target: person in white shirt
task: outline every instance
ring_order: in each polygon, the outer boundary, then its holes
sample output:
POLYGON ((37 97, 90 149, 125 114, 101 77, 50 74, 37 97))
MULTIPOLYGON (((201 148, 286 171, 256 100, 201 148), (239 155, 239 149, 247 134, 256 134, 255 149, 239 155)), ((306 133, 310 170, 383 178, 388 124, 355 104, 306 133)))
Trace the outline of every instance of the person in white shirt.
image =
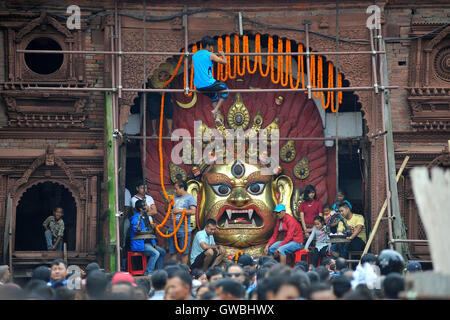
MULTIPOLYGON (((149 216, 155 215, 157 212, 156 206, 154 201, 152 197, 151 196, 146 194, 147 188, 142 182, 140 182, 136 185, 136 189, 137 193, 131 198, 131 206, 134 210, 135 206, 135 205, 138 200, 143 200, 145 199, 147 205, 146 210, 149 216)), ((150 221, 153 222, 152 218, 150 216, 150 221)))

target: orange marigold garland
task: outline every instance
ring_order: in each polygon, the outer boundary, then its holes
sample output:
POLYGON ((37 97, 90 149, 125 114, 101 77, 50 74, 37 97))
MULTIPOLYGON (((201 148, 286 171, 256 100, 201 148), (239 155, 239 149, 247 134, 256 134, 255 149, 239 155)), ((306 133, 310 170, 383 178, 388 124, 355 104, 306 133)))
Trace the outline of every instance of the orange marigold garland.
MULTIPOLYGON (((274 58, 272 55, 268 55, 266 59, 266 70, 264 73, 263 70, 262 57, 260 56, 256 57, 259 59, 259 65, 260 75, 263 77, 267 77, 270 71, 271 66, 273 63, 274 58)), ((268 41, 268 53, 272 53, 273 51, 273 38, 269 36, 268 41)), ((260 41, 258 36, 258 42, 255 43, 256 48, 259 48, 258 52, 261 52, 260 41)))
MULTIPOLYGON (((322 58, 321 56, 317 56, 317 77, 315 87, 318 88, 323 88, 323 84, 322 65, 322 58)), ((321 92, 319 91, 315 91, 314 90, 313 95, 316 99, 320 98, 321 94, 321 92)))
MULTIPOLYGON (((258 57, 256 56, 254 56, 254 62, 253 69, 250 68, 250 56, 248 55, 244 57, 246 59, 247 65, 247 72, 250 74, 254 74, 256 71, 258 67, 258 57)), ((249 51, 249 47, 248 36, 244 36, 243 39, 243 52, 248 53, 249 51)), ((257 48, 256 43, 260 43, 260 37, 258 33, 255 37, 255 53, 260 52, 260 45, 259 48, 259 52, 258 50, 258 46, 257 48)))
MULTIPOLYGON (((242 57, 242 68, 240 68, 241 64, 240 63, 240 56, 235 56, 235 59, 236 71, 239 76, 244 76, 246 69, 246 61, 245 57, 242 57)), ((234 50, 237 54, 238 53, 240 52, 240 40, 238 36, 239 35, 235 35, 235 46, 234 50)), ((245 45, 243 45, 243 53, 249 53, 245 51, 245 45)))

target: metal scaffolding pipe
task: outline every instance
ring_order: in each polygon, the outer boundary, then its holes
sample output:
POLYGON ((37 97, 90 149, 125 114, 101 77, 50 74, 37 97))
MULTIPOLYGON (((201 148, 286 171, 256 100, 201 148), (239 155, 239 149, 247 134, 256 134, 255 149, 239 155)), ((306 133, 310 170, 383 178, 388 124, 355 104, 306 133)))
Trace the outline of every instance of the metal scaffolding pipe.
MULTIPOLYGON (((286 141, 292 140, 295 141, 323 141, 332 140, 332 141, 337 139, 340 140, 360 140, 364 139, 364 137, 356 136, 352 137, 281 137, 277 140, 286 141)), ((124 138, 131 139, 145 139, 143 138, 150 140, 157 140, 160 138, 156 137, 138 136, 124 135, 124 138)), ((194 137, 180 137, 181 140, 185 139, 196 140, 202 140, 202 138, 194 137)), ((170 140, 173 138, 171 137, 165 136, 167 137, 162 137, 163 140, 170 140)))
MULTIPOLYGON (((378 93, 378 84, 376 66, 376 57, 374 53, 371 58, 372 62, 372 68, 373 80, 373 84, 375 88, 375 93, 378 93)), ((375 53, 375 49, 373 39, 373 29, 369 29, 370 33, 369 35, 370 39, 371 50, 372 49, 375 53)))
MULTIPOLYGON (((119 150, 117 137, 113 139, 114 155, 114 176, 115 184, 114 182, 115 190, 115 207, 116 241, 116 270, 119 271, 121 270, 120 244, 120 236, 119 217, 120 213, 119 202, 119 165, 118 161, 119 157, 119 150)), ((113 94, 113 124, 114 132, 117 132, 119 129, 119 106, 118 95, 115 91, 113 94)), ((118 4, 117 0, 115 2, 115 24, 114 28, 115 32, 114 37, 114 42, 117 42, 118 38, 118 4)), ((119 68, 115 68, 115 75, 114 73, 115 82, 117 85, 118 78, 118 74, 120 66, 117 67, 119 68)), ((114 48, 117 48, 116 44, 114 44, 114 48)))
MULTIPOLYGON (((118 98, 122 98, 122 55, 118 55, 118 98)), ((118 37, 117 39, 119 51, 120 52, 122 48, 121 26, 121 17, 117 17, 118 21, 117 20, 118 26, 118 37)))
MULTIPOLYGON (((318 92, 337 91, 371 91, 376 89, 373 87, 343 87, 341 88, 317 88, 301 89, 275 88, 253 89, 233 89, 223 90, 223 92, 238 93, 238 92, 243 93, 270 92, 305 92, 309 91, 313 92, 320 91, 318 92)), ((83 88, 81 87, 33 87, 23 87, 23 89, 28 90, 51 91, 107 91, 116 92, 118 88, 90 87, 83 88)), ((139 88, 122 88, 122 91, 131 92, 170 92, 174 93, 179 92, 185 92, 185 89, 159 89, 145 88, 147 89, 139 88)), ((387 86, 381 88, 388 89, 398 89, 400 86, 387 86)), ((188 89, 189 92, 201 93, 205 93, 210 91, 201 91, 188 89)), ((2 91, 8 91, 3 89, 2 91)))
MULTIPOLYGON (((339 97, 338 93, 335 97, 335 109, 336 113, 335 122, 335 133, 336 137, 335 142, 335 155, 336 177, 336 195, 339 190, 339 141, 337 137, 339 136, 339 130, 338 132, 339 127, 338 123, 339 115, 339 97)), ((336 3, 336 51, 340 50, 339 49, 339 1, 337 0, 336 3)), ((339 56, 336 56, 335 70, 336 70, 335 84, 336 88, 338 86, 339 68, 339 56)))
MULTIPOLYGON (((147 183, 146 182, 146 170, 147 148, 147 141, 146 137, 147 127, 147 94, 144 92, 142 96, 143 98, 141 102, 140 109, 140 114, 142 118, 142 130, 144 137, 143 141, 142 156, 143 163, 142 168, 142 182, 144 185, 144 194, 146 194, 147 183)), ((143 16, 143 46, 144 52, 146 49, 146 13, 147 9, 146 4, 146 0, 143 0, 144 13, 143 16)), ((144 56, 143 67, 143 87, 146 88, 147 79, 146 68, 146 56, 144 56)))
MULTIPOLYGON (((388 154, 387 139, 386 135, 382 135, 384 159, 385 163, 384 165, 385 179, 385 184, 387 196, 387 216, 392 218, 392 208, 391 203, 392 199, 391 188, 389 181, 389 167, 388 160, 389 162, 388 154)), ((382 89, 381 96, 381 104, 382 126, 382 132, 386 131, 386 122, 385 97, 385 93, 382 89)), ((384 82, 383 71, 383 61, 384 60, 380 59, 379 67, 380 73, 380 82, 383 87, 384 82)), ((391 239, 393 238, 393 234, 392 219, 388 219, 388 230, 389 238, 391 239)), ((383 47, 382 46, 381 39, 381 31, 377 30, 379 42, 379 48, 383 47)), ((394 249, 393 243, 389 243, 390 249, 394 249)), ((373 39, 370 40, 373 41, 373 39)))
POLYGON ((311 22, 309 21, 304 21, 306 37, 306 52, 307 58, 306 56, 307 64, 307 75, 306 73, 307 81, 307 85, 308 99, 310 99, 312 98, 311 87, 311 83, 310 72, 311 74, 310 67, 310 62, 309 37, 309 24, 311 24, 311 22))
MULTIPOLYGON (((153 55, 160 56, 164 55, 173 56, 192 56, 194 53, 186 51, 187 52, 177 52, 163 51, 159 52, 135 51, 103 51, 67 50, 33 50, 17 49, 16 53, 57 54, 79 54, 120 55, 118 56, 127 55, 153 55)), ((255 52, 243 53, 223 53, 227 56, 278 56, 319 55, 364 55, 385 54, 385 51, 350 51, 336 52, 324 51, 312 52, 303 52, 263 52, 259 53, 255 52)))
MULTIPOLYGON (((183 16, 184 36, 185 43, 184 52, 188 53, 188 17, 185 13, 183 16)), ((189 94, 189 83, 188 60, 188 56, 187 54, 184 60, 184 72, 186 88, 184 88, 185 90, 185 94, 189 94)), ((183 13, 187 11, 187 6, 185 5, 183 9, 183 13)))

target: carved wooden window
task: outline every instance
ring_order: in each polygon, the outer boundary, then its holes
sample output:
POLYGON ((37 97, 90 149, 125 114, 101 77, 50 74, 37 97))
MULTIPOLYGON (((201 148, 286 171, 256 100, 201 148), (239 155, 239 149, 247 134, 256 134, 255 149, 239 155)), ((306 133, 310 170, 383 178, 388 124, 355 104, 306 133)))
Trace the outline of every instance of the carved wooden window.
POLYGON ((10 81, 15 82, 33 83, 36 82, 59 82, 72 83, 79 82, 84 80, 84 66, 82 57, 78 55, 65 54, 35 53, 20 53, 16 50, 82 50, 82 43, 80 30, 71 31, 66 28, 66 26, 55 18, 43 12, 41 16, 31 21, 25 22, 21 29, 8 28, 8 77, 10 81))
MULTIPOLYGON (((410 86, 408 89, 408 100, 411 112, 411 127, 418 131, 429 131, 446 132, 450 131, 450 103, 448 97, 450 93, 450 26, 447 26, 438 33, 425 37, 417 39, 411 46, 411 59, 414 63, 411 66, 409 78, 410 86)), ((413 26, 413 30, 416 35, 423 35, 429 33, 430 26, 418 24, 413 26)))

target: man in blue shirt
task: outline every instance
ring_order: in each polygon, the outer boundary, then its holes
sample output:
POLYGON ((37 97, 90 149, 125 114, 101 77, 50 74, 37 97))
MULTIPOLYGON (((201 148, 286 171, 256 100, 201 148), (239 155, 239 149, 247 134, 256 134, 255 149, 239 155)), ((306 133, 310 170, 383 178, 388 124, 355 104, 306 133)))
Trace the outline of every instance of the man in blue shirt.
POLYGON ((162 269, 164 266, 164 260, 166 252, 164 249, 156 245, 156 239, 145 239, 133 240, 137 231, 138 223, 141 231, 149 231, 150 222, 148 217, 146 223, 142 217, 139 222, 139 218, 146 208, 146 204, 144 200, 138 200, 135 204, 136 213, 131 217, 130 226, 131 251, 138 252, 144 252, 145 255, 149 257, 147 265, 145 272, 145 275, 151 275, 155 269, 162 269))
POLYGON ((213 66, 213 62, 222 63, 220 64, 227 65, 227 60, 222 50, 219 52, 222 57, 220 57, 213 53, 214 47, 214 39, 208 36, 202 37, 202 43, 203 49, 198 51, 193 55, 194 77, 194 84, 199 91, 206 91, 202 93, 209 97, 212 102, 214 120, 219 123, 221 123, 217 116, 218 115, 218 111, 223 102, 229 96, 228 92, 221 92, 219 97, 217 91, 228 90, 228 88, 225 83, 214 79, 212 72, 213 66))
POLYGON ((187 182, 179 180, 174 185, 175 196, 174 199, 174 205, 172 209, 172 213, 170 216, 168 233, 170 234, 174 232, 173 222, 173 218, 175 215, 175 223, 177 227, 180 223, 180 220, 184 209, 186 209, 186 218, 183 219, 180 226, 177 230, 176 234, 168 238, 168 243, 170 258, 177 258, 178 251, 175 245, 175 237, 176 235, 177 245, 180 250, 184 248, 186 233, 186 219, 187 221, 187 244, 185 250, 181 254, 181 264, 188 264, 188 256, 190 244, 192 227, 191 226, 191 215, 195 215, 197 206, 196 200, 192 195, 187 192, 187 182))
POLYGON ((52 261, 51 266, 51 272, 50 281, 46 284, 49 286, 56 289, 56 288, 64 286, 68 285, 67 284, 67 263, 62 259, 57 259, 52 261))
POLYGON ((225 251, 222 247, 215 244, 214 235, 216 228, 216 221, 212 219, 208 219, 206 222, 205 228, 197 233, 194 239, 192 246, 190 262, 191 262, 191 269, 199 269, 206 270, 211 267, 213 267, 221 263, 225 255, 225 251))

